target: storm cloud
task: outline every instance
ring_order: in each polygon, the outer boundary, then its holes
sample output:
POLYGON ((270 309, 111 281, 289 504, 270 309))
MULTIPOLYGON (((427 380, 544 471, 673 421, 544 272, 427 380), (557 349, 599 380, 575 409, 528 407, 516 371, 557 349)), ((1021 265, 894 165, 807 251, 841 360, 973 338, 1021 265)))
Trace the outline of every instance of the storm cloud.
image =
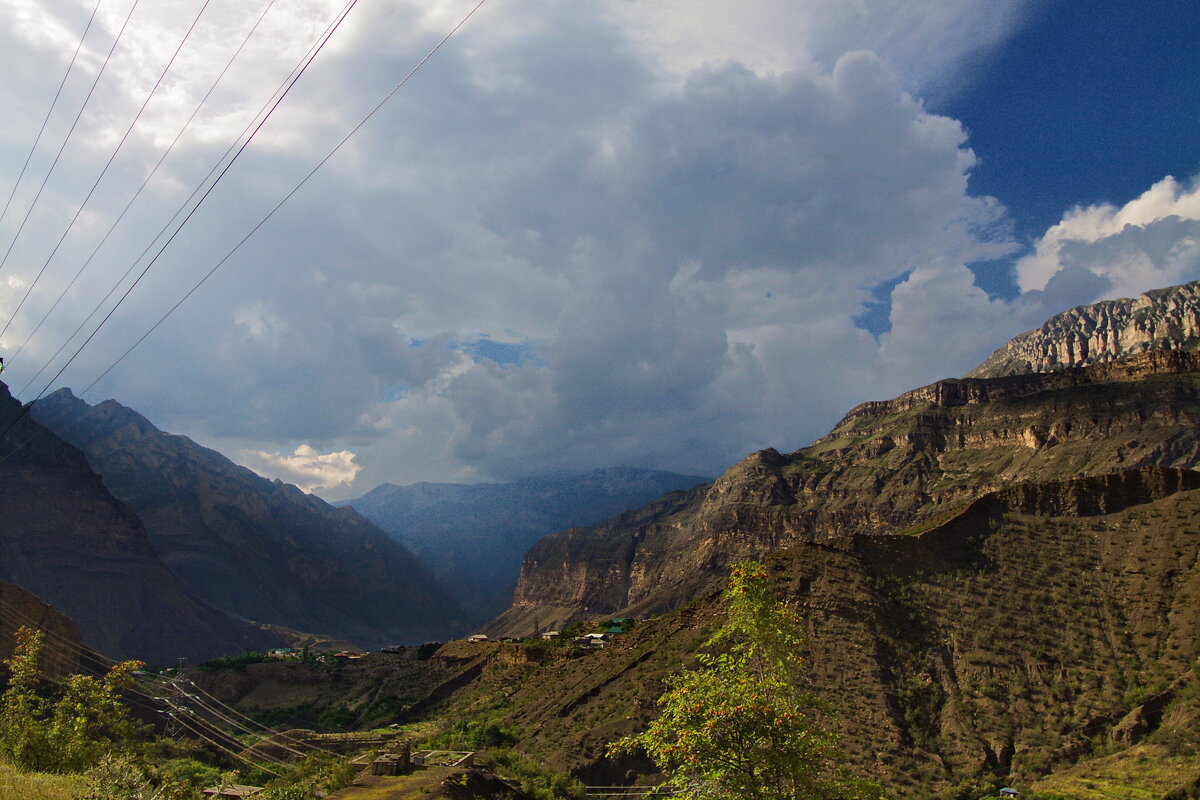
MULTIPOLYGON (((491 0, 288 204, 163 325, 87 394, 90 401, 113 395, 169 430, 190 435, 261 471, 337 498, 358 495, 383 481, 488 480, 623 464, 713 474, 759 447, 795 448, 822 434, 850 405, 968 369, 1006 339, 1066 305, 1197 277, 1194 191, 1174 182, 1153 188, 1155 213, 1113 208, 1076 209, 1032 247, 1012 240, 1004 206, 969 189, 977 157, 960 122, 928 111, 923 100, 968 75, 971 55, 1000 42, 1025 12, 1025 3, 963 2, 857 4, 754 2, 732 20, 726 3, 577 3, 491 0), (1017 297, 993 298, 976 286, 970 264, 1016 258, 1017 297), (875 336, 856 322, 886 284, 891 327, 875 336)), ((356 11, 162 260, 61 380, 81 391, 246 234, 470 7, 443 1, 370 5, 356 11)), ((279 4, 148 189, 149 194, 5 375, 16 389, 33 375, 181 202, 330 18, 334 4, 309 0, 279 4)), ((215 1, 175 77, 152 106, 115 172, 0 344, 14 354, 172 138, 259 12, 215 1)), ((31 225, 0 277, 0 308, 10 315, 76 200, 70 192, 94 174, 200 4, 177 0, 131 18, 131 36, 31 225)), ((6 0, 15 18, 0 57, 25 82, 4 84, 2 174, 13 180, 90 8, 68 0, 46 5, 6 0)), ((93 73, 105 46, 98 37, 83 59, 93 73)), ((103 19, 111 37, 129 4, 103 19)), ((67 93, 80 100, 82 76, 67 93)))

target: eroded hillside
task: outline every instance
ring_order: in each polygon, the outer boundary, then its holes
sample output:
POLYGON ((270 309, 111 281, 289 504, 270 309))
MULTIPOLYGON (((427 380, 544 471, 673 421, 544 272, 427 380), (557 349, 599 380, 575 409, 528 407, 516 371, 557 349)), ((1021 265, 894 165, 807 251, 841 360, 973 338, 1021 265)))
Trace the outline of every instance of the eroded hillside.
POLYGON ((489 626, 495 632, 529 633, 533 619, 558 622, 585 614, 645 614, 675 608, 712 584, 732 560, 761 557, 794 544, 857 533, 892 533, 937 520, 991 491, 1016 483, 1053 481, 1146 465, 1188 468, 1200 463, 1200 355, 1190 352, 1151 352, 1109 363, 1051 373, 1001 378, 941 381, 887 401, 865 403, 852 410, 829 435, 790 455, 767 450, 752 454, 708 487, 671 498, 598 526, 572 529, 540 540, 527 554, 511 610, 489 626))
MULTIPOLYGON (((901 797, 919 798, 996 775, 1023 785, 1095 755, 1154 745, 1165 759, 1200 757, 1200 721, 1187 710, 1196 690, 1200 635, 1200 472, 1143 468, 1091 478, 1023 485, 987 494, 939 523, 900 537, 862 534, 795 544, 768 561, 782 594, 804 612, 810 643, 808 661, 816 690, 836 710, 826 722, 839 730, 852 762, 901 797)), ((457 693, 449 714, 480 713, 515 723, 525 734, 517 746, 552 765, 600 783, 631 780, 650 766, 637 760, 614 763, 603 757, 604 744, 643 726, 654 714, 665 676, 685 665, 722 618, 717 594, 709 594, 681 610, 647 622, 595 653, 565 655, 551 647, 538 660, 492 657, 477 679, 457 693)), ((476 645, 500 653, 518 645, 476 645)))

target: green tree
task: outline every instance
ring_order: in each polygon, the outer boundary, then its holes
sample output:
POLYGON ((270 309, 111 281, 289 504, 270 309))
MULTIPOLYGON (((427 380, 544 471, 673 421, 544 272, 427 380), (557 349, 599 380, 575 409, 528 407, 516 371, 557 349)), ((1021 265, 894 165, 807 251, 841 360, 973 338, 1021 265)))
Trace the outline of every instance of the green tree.
POLYGON ((42 633, 22 626, 14 634, 15 641, 13 655, 5 662, 9 673, 8 683, 0 702, 0 754, 14 764, 28 766, 38 761, 47 749, 41 721, 44 704, 37 691, 40 680, 38 657, 44 637, 42 633))
POLYGON ((36 693, 39 682, 38 659, 43 643, 43 633, 23 627, 16 632, 13 656, 6 662, 9 672, 9 683, 0 701, 0 754, 21 767, 44 772, 78 772, 95 764, 118 742, 126 741, 135 730, 119 694, 133 683, 133 671, 143 666, 142 662, 128 661, 116 664, 102 680, 83 675, 69 675, 56 699, 44 699, 36 693))
POLYGON ((645 751, 667 777, 667 783, 699 800, 876 800, 884 796, 880 787, 849 774, 842 766, 836 735, 821 728, 816 718, 825 708, 808 687, 801 653, 805 644, 796 612, 776 599, 764 566, 754 563, 735 564, 724 596, 728 610, 728 620, 707 643, 708 651, 697 656, 701 668, 673 676, 659 702, 663 713, 643 732, 610 745, 609 754, 645 751))

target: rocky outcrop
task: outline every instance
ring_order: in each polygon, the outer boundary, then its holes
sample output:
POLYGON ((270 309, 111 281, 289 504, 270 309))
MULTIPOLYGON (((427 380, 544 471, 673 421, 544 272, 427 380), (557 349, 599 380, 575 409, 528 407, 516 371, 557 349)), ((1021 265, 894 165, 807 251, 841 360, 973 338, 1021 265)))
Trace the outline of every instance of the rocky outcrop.
MULTIPOLYGON (((903 535, 856 534, 794 544, 766 558, 781 597, 793 603, 804 619, 808 643, 805 659, 814 690, 835 712, 820 722, 837 730, 854 767, 882 783, 893 797, 973 796, 966 787, 992 775, 1020 785, 1079 759, 1094 747, 1128 746, 1143 736, 1171 734, 1184 742, 1179 761, 1193 764, 1198 720, 1181 718, 1171 703, 1200 689, 1191 667, 1200 651, 1200 539, 1195 532, 1200 513, 1200 472, 1145 467, 1074 479, 1019 484, 990 492, 919 531, 903 535)), ((503 687, 504 715, 530 733, 517 745, 538 758, 596 784, 629 783, 652 766, 605 759, 605 743, 643 728, 659 711, 656 701, 668 676, 684 668, 723 618, 715 590, 671 614, 642 622, 595 654, 546 660, 535 672, 492 660, 462 696, 477 704, 484 687, 503 687)), ((1139 796, 1135 777, 1127 777, 1129 796, 1139 796)))
POLYGON ((110 658, 137 658, 156 663, 174 663, 178 657, 205 659, 228 653, 283 644, 281 637, 230 617, 191 597, 158 558, 137 515, 107 490, 82 453, 33 421, 0 383, 0 455, 0 578, 22 587, 72 618, 89 644, 110 658))
POLYGON ((530 478, 510 483, 472 485, 424 483, 402 486, 383 484, 362 497, 339 504, 351 506, 408 547, 429 566, 444 585, 456 587, 461 603, 474 622, 485 622, 508 607, 524 553, 540 537, 571 526, 589 525, 644 505, 667 493, 707 482, 705 478, 644 469, 607 468, 580 475, 530 478))
POLYGON ((994 377, 1052 371, 1119 359, 1129 355, 1156 350, 1195 349, 1200 343, 1200 281, 1152 291, 1131 299, 1126 298, 1077 307, 1051 318, 1040 327, 1016 337, 967 374, 968 378, 994 377))
POLYGON ((1200 465, 1200 357, 1193 352, 1151 352, 1119 361, 1052 373, 1000 378, 941 381, 890 401, 865 403, 851 411, 829 435, 790 455, 767 450, 750 455, 707 488, 597 526, 568 530, 540 540, 526 555, 512 608, 488 629, 501 633, 506 625, 525 625, 539 612, 557 619, 591 615, 657 613, 687 601, 719 577, 733 559, 758 558, 803 541, 818 541, 854 533, 891 534, 931 524, 989 492, 1023 482, 1042 483, 1145 466, 1191 468, 1200 465))
POLYGON ((165 434, 140 415, 111 399, 92 407, 63 389, 41 400, 32 411, 39 421, 82 450, 111 492, 135 511, 145 524, 151 544, 168 567, 191 592, 217 608, 246 619, 351 641, 363 647, 419 642, 451 634, 463 626, 458 605, 410 552, 351 508, 335 508, 289 484, 268 480, 183 436, 165 434))

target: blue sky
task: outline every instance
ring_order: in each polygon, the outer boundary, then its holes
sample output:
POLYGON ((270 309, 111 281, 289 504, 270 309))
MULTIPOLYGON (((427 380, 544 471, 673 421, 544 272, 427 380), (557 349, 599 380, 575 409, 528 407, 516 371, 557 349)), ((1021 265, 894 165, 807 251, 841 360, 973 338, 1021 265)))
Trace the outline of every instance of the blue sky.
POLYGON ((1027 240, 1041 235, 1070 205, 1127 202, 1165 175, 1190 176, 1200 164, 1200 10, 1186 0, 1154 0, 1135 4, 1105 0, 1084 3, 1056 0, 1033 5, 1021 25, 998 46, 979 54, 956 90, 930 103, 931 110, 962 120, 981 161, 971 173, 971 191, 995 196, 1009 207, 1019 235, 1027 240))
MULTIPOLYGON (((381 482, 505 480, 623 464, 713 475, 758 447, 792 450, 825 433, 848 407, 968 370, 1010 337, 1071 306, 1200 278, 1200 13, 1193 2, 1032 2, 1025 0, 776 0, 488 1, 461 31, 177 312, 118 364, 119 356, 230 250, 474 4, 457 0, 397 0, 360 5, 183 232, 58 382, 96 402, 111 396, 263 473, 336 498, 358 496, 381 482)), ((59 251, 49 254, 203 2, 164 0, 140 5, 0 276, 7 380, 29 400, 63 364, 57 350, 128 268, 342 5, 332 0, 278 0, 109 240, 91 255, 267 4, 213 0, 59 251)), ((93 5, 87 0, 0 0, 8 24, 0 34, 0 190, 7 198, 93 5)), ((106 0, 0 231, 7 247, 133 0, 106 0)))

